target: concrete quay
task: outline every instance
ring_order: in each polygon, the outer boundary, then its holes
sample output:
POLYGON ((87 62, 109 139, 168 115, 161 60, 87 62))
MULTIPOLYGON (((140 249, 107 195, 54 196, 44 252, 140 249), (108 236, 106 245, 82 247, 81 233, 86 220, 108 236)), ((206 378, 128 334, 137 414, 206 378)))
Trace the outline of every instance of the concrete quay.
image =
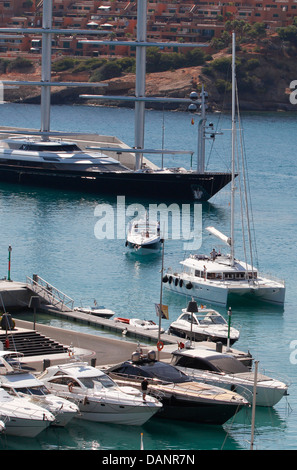
MULTIPOLYGON (((82 360, 91 363, 93 360, 97 366, 112 364, 120 362, 129 359, 138 346, 138 342, 131 342, 121 339, 105 338, 101 336, 78 332, 73 330, 69 330, 36 323, 35 328, 38 332, 57 341, 62 344, 74 348, 75 356, 79 356, 82 360)), ((42 371, 45 359, 49 361, 51 365, 55 364, 68 362, 72 358, 67 354, 56 354, 52 355, 45 355, 26 357, 22 359, 22 365, 35 371, 42 371)), ((16 328, 20 328, 24 329, 33 330, 33 322, 16 319, 15 322, 16 328)), ((161 352, 160 359, 167 359, 171 357, 170 352, 161 352)), ((151 349, 156 349, 140 343, 144 353, 151 349)))
MULTIPOLYGON (((142 344, 140 341, 134 342, 121 339, 108 338, 97 335, 69 330, 36 323, 35 326, 36 331, 66 346, 74 348, 75 356, 90 363, 94 363, 97 367, 119 363, 130 358, 133 353, 139 345, 145 354, 150 350, 158 351, 155 345, 142 344)), ((66 354, 43 355, 27 357, 23 358, 22 362, 23 366, 37 372, 43 371, 45 358, 51 365, 68 362, 74 358, 66 354)), ((168 362, 171 358, 171 352, 177 349, 177 338, 173 338, 172 343, 164 346, 160 353, 160 360, 168 362)), ((250 361, 251 357, 248 353, 232 348, 230 352, 238 359, 243 361, 250 361)), ((33 329, 33 323, 17 319, 15 320, 16 328, 33 329)), ((192 343, 192 347, 205 347, 210 348, 216 351, 216 344, 212 342, 206 342, 192 343)), ((226 352, 226 347, 223 345, 223 352, 226 352)))

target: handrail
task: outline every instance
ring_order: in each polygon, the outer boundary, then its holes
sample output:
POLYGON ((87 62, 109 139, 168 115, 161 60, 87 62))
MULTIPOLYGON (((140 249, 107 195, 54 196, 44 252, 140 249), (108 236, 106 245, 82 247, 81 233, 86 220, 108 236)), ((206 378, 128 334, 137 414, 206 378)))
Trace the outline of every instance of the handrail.
POLYGON ((61 309, 65 307, 70 310, 73 310, 74 304, 74 300, 37 275, 33 275, 33 279, 27 276, 26 281, 27 279, 27 285, 36 293, 42 296, 46 300, 54 306, 60 305, 61 309))

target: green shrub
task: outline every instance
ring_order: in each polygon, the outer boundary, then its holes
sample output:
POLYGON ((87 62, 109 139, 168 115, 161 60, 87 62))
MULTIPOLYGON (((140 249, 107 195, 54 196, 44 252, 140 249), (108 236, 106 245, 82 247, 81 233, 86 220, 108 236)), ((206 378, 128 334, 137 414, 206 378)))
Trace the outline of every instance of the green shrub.
POLYGON ((14 60, 8 62, 6 69, 8 72, 17 71, 22 71, 29 70, 31 69, 33 65, 31 61, 27 59, 20 57, 19 57, 14 60))

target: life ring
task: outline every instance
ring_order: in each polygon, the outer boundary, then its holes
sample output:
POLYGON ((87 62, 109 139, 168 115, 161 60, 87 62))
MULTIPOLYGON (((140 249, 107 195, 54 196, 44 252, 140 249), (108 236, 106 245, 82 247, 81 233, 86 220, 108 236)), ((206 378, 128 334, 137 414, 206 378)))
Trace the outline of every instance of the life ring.
POLYGON ((161 341, 158 341, 157 346, 158 351, 161 351, 163 349, 164 345, 165 344, 161 341))

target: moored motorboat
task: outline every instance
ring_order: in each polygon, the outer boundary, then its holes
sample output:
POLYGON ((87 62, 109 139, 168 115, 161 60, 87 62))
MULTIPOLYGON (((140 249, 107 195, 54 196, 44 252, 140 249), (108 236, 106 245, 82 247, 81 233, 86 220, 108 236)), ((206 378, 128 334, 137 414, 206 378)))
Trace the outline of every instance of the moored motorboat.
POLYGON ((161 400, 163 407, 157 416, 167 419, 181 420, 199 423, 216 424, 223 424, 248 404, 247 400, 235 392, 226 391, 221 388, 195 381, 172 365, 156 360, 155 351, 150 351, 147 356, 143 356, 140 352, 136 352, 132 355, 132 359, 112 366, 104 370, 121 385, 127 385, 140 388, 144 377, 148 380, 148 394, 161 400))
MULTIPOLYGON (((147 320, 138 318, 132 318, 116 317, 115 320, 116 322, 120 322, 129 326, 145 330, 158 331, 159 327, 156 323, 151 320, 147 320)), ((161 328, 161 332, 165 332, 163 328, 161 328)))
POLYGON ((50 392, 45 385, 32 374, 25 371, 12 369, 10 365, 2 358, 1 359, 0 386, 10 394, 20 398, 26 398, 29 403, 33 403, 50 412, 55 418, 53 425, 63 427, 67 425, 78 413, 79 409, 77 405, 55 395, 50 392))
POLYGON ((59 396, 78 403, 80 413, 77 417, 84 420, 99 422, 132 425, 142 425, 161 409, 162 405, 157 399, 150 397, 144 402, 141 394, 137 389, 130 387, 120 387, 108 376, 103 372, 97 368, 90 366, 84 362, 75 362, 54 366, 47 368, 38 378, 54 393, 59 396))
POLYGON ((108 309, 103 306, 98 306, 96 301, 94 301, 94 305, 93 306, 89 306, 83 307, 84 306, 74 307, 74 311, 77 311, 85 313, 99 317, 108 319, 112 317, 113 316, 115 312, 110 309, 108 309))
MULTIPOLYGON (((254 372, 239 360, 227 353, 221 353, 209 348, 198 348, 191 347, 174 350, 172 353, 172 364, 195 380, 224 388, 238 393, 243 396, 251 403, 253 402, 255 378, 254 372)), ((277 404, 288 393, 288 384, 263 374, 257 374, 256 385, 256 406, 271 407, 277 404)))
POLYGON ((34 438, 43 431, 51 424, 54 423, 55 419, 54 415, 44 408, 33 403, 26 397, 20 398, 22 397, 13 396, 0 387, 0 419, 5 425, 4 433, 8 435, 23 437, 34 438))
POLYGON ((188 308, 182 309, 182 314, 173 322, 169 325, 168 333, 176 336, 194 341, 204 341, 209 340, 215 342, 222 342, 222 344, 227 344, 228 340, 230 345, 234 344, 240 337, 240 332, 235 328, 230 326, 222 315, 215 310, 201 306, 198 307, 197 303, 192 301, 193 302, 189 302, 188 308))

